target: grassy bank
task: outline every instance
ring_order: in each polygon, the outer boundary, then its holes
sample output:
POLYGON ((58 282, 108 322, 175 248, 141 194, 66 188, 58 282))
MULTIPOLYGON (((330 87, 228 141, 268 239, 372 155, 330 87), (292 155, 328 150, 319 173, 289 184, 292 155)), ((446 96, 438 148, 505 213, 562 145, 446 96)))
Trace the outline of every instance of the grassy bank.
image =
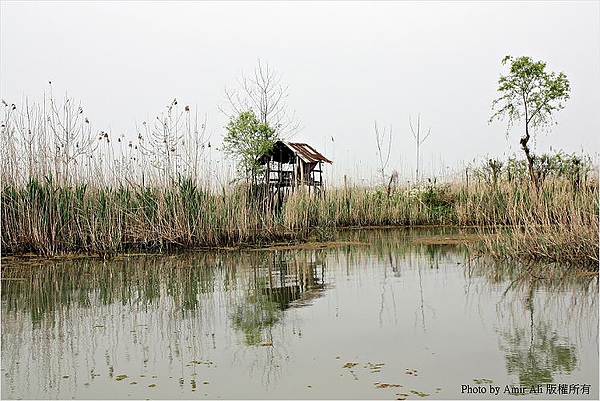
POLYGON ((329 189, 321 197, 299 190, 285 199, 282 205, 269 207, 262 197, 251 196, 245 186, 236 186, 218 192, 194 184, 192 180, 181 180, 169 186, 161 187, 123 186, 115 187, 95 187, 90 184, 70 186, 58 185, 49 180, 32 180, 23 186, 5 186, 2 191, 2 254, 35 253, 45 255, 78 252, 107 255, 134 250, 165 250, 183 247, 243 246, 285 240, 304 240, 313 234, 325 233, 348 226, 407 225, 447 225, 497 227, 497 234, 485 236, 484 249, 498 257, 527 258, 596 266, 598 262, 598 184, 593 181, 577 186, 564 179, 547 180, 537 189, 522 182, 503 182, 496 185, 459 183, 450 185, 428 186, 417 189, 398 188, 389 196, 384 189, 355 187, 329 189))
POLYGON ((539 189, 516 186, 490 195, 497 199, 489 210, 490 216, 481 215, 479 208, 473 207, 473 202, 466 202, 471 206, 460 210, 465 213, 470 210, 478 225, 491 225, 502 224, 507 226, 495 230, 495 234, 483 236, 484 240, 478 247, 479 251, 497 259, 525 261, 537 261, 572 265, 591 270, 598 270, 599 237, 598 210, 598 182, 590 183, 582 188, 574 188, 569 181, 561 180, 546 181, 539 189))

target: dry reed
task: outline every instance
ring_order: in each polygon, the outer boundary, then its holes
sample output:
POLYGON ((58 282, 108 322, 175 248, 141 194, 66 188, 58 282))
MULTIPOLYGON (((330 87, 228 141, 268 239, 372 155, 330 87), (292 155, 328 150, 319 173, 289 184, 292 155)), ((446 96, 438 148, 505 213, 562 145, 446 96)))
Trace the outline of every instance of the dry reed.
POLYGON ((203 177, 203 167, 210 163, 202 137, 204 127, 190 117, 188 108, 180 113, 173 102, 153 129, 144 124, 136 143, 127 143, 104 132, 94 136, 80 105, 68 99, 61 106, 51 98, 40 107, 25 104, 23 112, 14 105, 6 105, 2 129, 1 249, 3 254, 33 253, 47 255, 81 252, 106 256, 133 250, 166 250, 176 248, 256 245, 270 242, 304 240, 313 235, 323 236, 340 227, 391 225, 441 225, 513 227, 499 235, 486 237, 485 251, 499 257, 527 258, 598 267, 598 177, 549 176, 538 189, 523 180, 498 176, 495 169, 493 180, 395 189, 390 195, 384 187, 347 186, 327 189, 319 196, 299 188, 286 197, 281 204, 274 204, 245 185, 225 185, 203 177))

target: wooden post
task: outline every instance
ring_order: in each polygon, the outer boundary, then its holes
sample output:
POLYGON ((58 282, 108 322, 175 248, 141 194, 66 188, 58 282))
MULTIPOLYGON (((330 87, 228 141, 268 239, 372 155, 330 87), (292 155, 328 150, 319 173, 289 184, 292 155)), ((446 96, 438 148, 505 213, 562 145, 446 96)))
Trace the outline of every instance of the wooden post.
POLYGON ((322 176, 323 168, 323 162, 321 161, 320 160, 318 164, 319 170, 319 194, 322 195, 324 186, 323 185, 323 174, 322 176))

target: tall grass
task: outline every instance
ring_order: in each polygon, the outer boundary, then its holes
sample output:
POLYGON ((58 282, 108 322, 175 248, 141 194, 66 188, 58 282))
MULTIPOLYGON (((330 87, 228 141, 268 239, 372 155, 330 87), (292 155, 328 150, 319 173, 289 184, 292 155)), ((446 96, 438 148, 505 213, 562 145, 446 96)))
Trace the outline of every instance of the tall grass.
POLYGON ((45 255, 80 252, 107 256, 132 250, 166 250, 176 248, 238 246, 277 241, 303 240, 315 234, 322 236, 340 227, 395 225, 451 225, 513 228, 500 235, 486 237, 485 251, 503 257, 529 258, 586 265, 598 265, 598 175, 549 174, 538 189, 522 178, 512 165, 503 176, 501 163, 493 163, 490 178, 440 185, 396 188, 390 193, 387 188, 352 185, 328 189, 319 196, 299 188, 284 199, 282 204, 273 203, 243 184, 231 185, 210 179, 203 171, 210 162, 210 149, 204 136, 204 125, 190 115, 189 108, 179 111, 174 100, 152 128, 143 123, 135 143, 102 131, 95 135, 80 105, 67 98, 61 106, 52 97, 40 106, 25 104, 22 111, 14 105, 5 104, 2 128, 1 250, 3 254, 35 253, 45 255))
POLYGON ((220 193, 194 184, 191 180, 181 179, 178 183, 167 187, 138 186, 96 187, 89 185, 61 186, 49 180, 41 181, 33 180, 23 187, 6 185, 2 191, 2 253, 19 253, 30 252, 48 255, 70 252, 85 252, 106 255, 137 249, 158 251, 182 247, 204 247, 239 246, 276 241, 305 239, 318 228, 334 229, 351 226, 406 225, 450 225, 492 227, 513 227, 499 235, 486 237, 490 252, 499 255, 510 255, 558 261, 576 260, 587 264, 598 263, 598 187, 595 183, 577 191, 566 181, 547 181, 537 193, 532 187, 528 192, 521 185, 505 184, 494 188, 460 184, 420 190, 399 190, 389 197, 383 189, 348 188, 327 190, 321 197, 299 189, 285 199, 280 210, 269 209, 263 199, 251 196, 247 188, 239 185, 220 193))
POLYGON ((504 226, 508 227, 496 231, 495 235, 486 235, 478 250, 500 259, 540 261, 580 266, 598 271, 599 256, 599 208, 598 171, 584 170, 576 159, 577 174, 573 174, 573 169, 560 174, 548 174, 538 188, 529 181, 515 180, 514 176, 508 175, 509 179, 498 177, 492 183, 480 183, 469 189, 465 187, 457 191, 458 196, 455 211, 461 224, 483 226, 504 226))
POLYGON ((598 270, 599 229, 598 220, 598 183, 581 190, 574 190, 571 184, 567 182, 554 180, 543 184, 539 191, 532 191, 525 195, 515 191, 516 196, 508 197, 504 203, 506 224, 513 226, 509 230, 505 230, 497 235, 486 236, 483 249, 488 253, 498 258, 537 260, 579 265, 598 270))

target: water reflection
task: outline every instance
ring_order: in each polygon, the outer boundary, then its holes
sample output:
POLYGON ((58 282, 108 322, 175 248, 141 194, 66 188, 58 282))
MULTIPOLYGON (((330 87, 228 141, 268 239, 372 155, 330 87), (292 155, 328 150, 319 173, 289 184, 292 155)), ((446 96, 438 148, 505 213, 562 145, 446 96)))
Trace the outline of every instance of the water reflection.
POLYGON ((428 393, 430 398, 464 398, 459 386, 485 376, 497 385, 586 382, 593 385, 586 398, 598 397, 598 344, 597 277, 566 275, 553 268, 543 271, 544 279, 527 274, 527 266, 493 266, 489 261, 472 259, 466 248, 451 244, 454 237, 469 234, 462 229, 354 230, 344 233, 338 245, 330 248, 235 252, 197 252, 163 256, 152 255, 130 256, 107 261, 87 259, 22 263, 2 262, 2 398, 279 398, 411 398, 428 393))
POLYGON ((293 306, 303 306, 310 305, 311 300, 319 297, 324 288, 325 263, 321 253, 303 254, 275 251, 271 253, 256 253, 262 256, 261 260, 253 262, 253 273, 250 279, 243 298, 238 302, 232 315, 233 327, 244 333, 246 345, 273 345, 273 339, 269 330, 276 323, 280 321, 284 311, 293 306))
POLYGON ((597 295, 598 291, 598 277, 554 265, 543 266, 506 264, 507 263, 485 261, 484 263, 474 264, 470 272, 470 276, 481 275, 488 279, 482 283, 488 288, 504 284, 505 288, 496 309, 499 317, 498 331, 500 348, 505 354, 507 372, 514 380, 513 384, 530 388, 542 384, 556 383, 556 375, 568 375, 579 368, 579 360, 582 350, 578 349, 574 340, 582 337, 595 338, 595 346, 592 352, 598 357, 598 334, 597 327, 582 325, 581 322, 598 321, 597 295), (588 327, 588 333, 581 333, 582 327, 588 327))
POLYGON ((577 367, 577 351, 575 345, 570 342, 567 337, 560 337, 556 331, 551 329, 547 323, 541 322, 527 330, 523 328, 515 328, 510 332, 503 332, 501 338, 501 350, 506 353, 506 362, 508 374, 518 376, 518 384, 530 388, 538 384, 555 383, 554 377, 556 373, 569 374, 577 367))

